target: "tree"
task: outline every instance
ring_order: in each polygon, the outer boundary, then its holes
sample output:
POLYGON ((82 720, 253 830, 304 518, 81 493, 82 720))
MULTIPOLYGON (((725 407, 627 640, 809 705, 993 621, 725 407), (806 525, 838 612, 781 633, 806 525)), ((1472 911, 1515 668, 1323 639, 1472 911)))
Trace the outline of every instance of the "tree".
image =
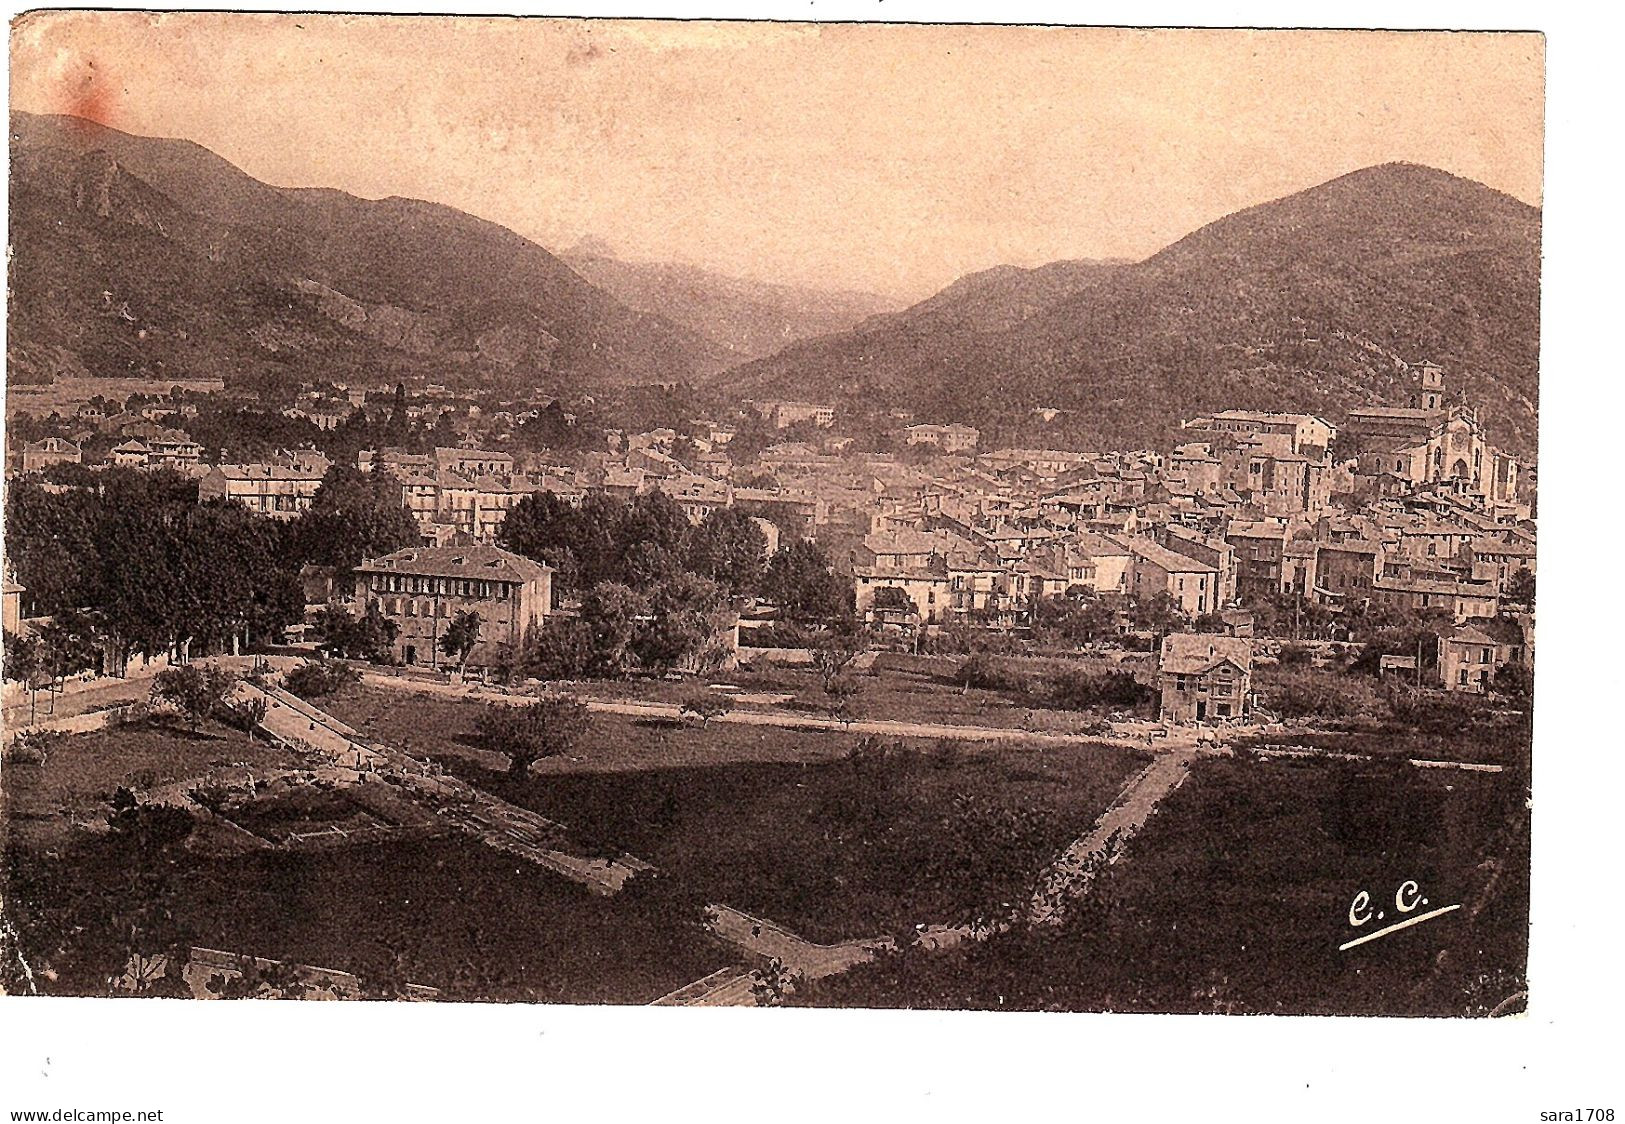
POLYGON ((317 616, 316 626, 323 636, 322 648, 327 651, 344 658, 362 659, 371 662, 386 662, 390 657, 399 629, 399 625, 384 616, 376 603, 370 603, 360 618, 355 617, 342 605, 332 604, 323 608, 317 616))
POLYGON ((423 534, 412 514, 403 505, 400 483, 388 472, 363 473, 351 464, 337 463, 328 469, 309 506, 294 523, 291 534, 294 565, 305 563, 333 567, 341 580, 347 584, 355 567, 365 559, 421 543, 423 534))
POLYGON ((468 610, 457 613, 439 640, 439 647, 442 653, 456 662, 459 672, 463 671, 469 656, 479 640, 482 618, 477 611, 468 610))
POLYGON ((636 588, 642 588, 682 569, 684 564, 684 544, 691 529, 687 516, 672 497, 661 491, 652 491, 634 496, 627 505, 615 530, 617 556, 612 576, 636 588))
POLYGON ((620 583, 606 582, 594 586, 582 601, 579 619, 585 627, 591 655, 589 670, 591 674, 617 678, 625 674, 634 634, 640 617, 648 612, 647 601, 630 587, 620 583))
POLYGON ((309 700, 324 697, 361 680, 360 672, 342 661, 317 658, 307 660, 283 674, 283 686, 290 692, 300 698, 309 700))
POLYGON ((36 612, 53 613, 63 608, 84 605, 92 602, 99 565, 94 536, 98 504, 90 494, 77 491, 59 495, 47 492, 36 483, 16 480, 8 485, 5 508, 5 543, 7 560, 19 583, 25 587, 27 600, 36 612))
POLYGON ((797 621, 834 620, 850 617, 855 609, 851 581, 835 574, 827 558, 817 545, 807 540, 799 540, 780 549, 769 561, 761 583, 761 594, 778 605, 784 618, 797 621))
POLYGON ((3 632, 4 676, 7 680, 28 684, 35 678, 42 663, 39 641, 36 636, 17 633, 7 630, 3 632))
POLYGON ((1518 700, 1528 700, 1532 698, 1534 686, 1534 675, 1532 670, 1520 663, 1510 662, 1502 665, 1496 669, 1492 682, 1493 688, 1496 692, 1518 700))
POLYGON ((407 439, 410 427, 410 421, 407 409, 407 401, 404 383, 397 381, 392 400, 392 406, 387 425, 387 431, 390 441, 396 445, 407 439))
POLYGON ((580 590, 594 583, 585 580, 585 572, 598 570, 597 556, 608 550, 613 510, 607 506, 616 503, 608 497, 595 494, 584 497, 580 512, 556 492, 538 491, 522 497, 507 514, 498 532, 498 543, 505 548, 555 568, 557 586, 563 589, 580 590))
POLYGON ((648 596, 646 613, 637 620, 630 649, 642 665, 659 673, 686 663, 699 661, 703 649, 715 639, 723 624, 724 613, 720 591, 714 583, 687 572, 680 571, 655 585, 648 596))
MULTIPOLYGON (((595 649, 592 626, 582 619, 555 618, 550 620, 527 636, 509 670, 510 678, 514 671, 544 680, 581 678, 599 673, 603 654, 595 649)), ((618 650, 624 655, 625 645, 630 636, 631 622, 628 618, 625 637, 618 641, 618 650)))
POLYGON ((733 705, 728 697, 706 689, 700 689, 689 695, 682 703, 679 712, 681 717, 691 715, 700 719, 703 728, 708 728, 709 721, 730 712, 733 705))
POLYGON ((1399 655, 1419 657, 1421 670, 1425 672, 1437 666, 1439 637, 1449 633, 1454 627, 1453 618, 1447 610, 1431 609, 1418 611, 1372 606, 1367 612, 1364 625, 1364 647, 1351 667, 1374 674, 1379 670, 1381 655, 1399 655))
POLYGON ((1116 616, 1098 595, 1084 587, 1079 586, 1065 595, 1056 595, 1040 599, 1034 605, 1034 630, 1041 636, 1051 634, 1075 644, 1088 644, 1115 632, 1116 616))
POLYGON ((156 677, 150 691, 152 701, 173 707, 183 715, 195 734, 202 722, 225 709, 227 697, 235 684, 235 677, 221 669, 206 665, 188 664, 164 670, 156 677))
POLYGON ((534 702, 516 706, 503 703, 489 703, 481 712, 477 721, 477 732, 488 747, 510 758, 509 778, 516 781, 525 780, 536 760, 565 753, 592 726, 589 707, 571 695, 555 694, 540 698, 534 702))
POLYGON ((238 723, 245 732, 249 741, 252 741, 254 731, 262 724, 269 710, 269 700, 263 693, 254 692, 251 697, 231 708, 238 723))
POLYGON ((827 709, 832 719, 841 723, 843 727, 849 727, 853 719, 853 702, 861 690, 861 685, 855 677, 849 674, 842 673, 825 683, 823 687, 826 697, 827 709))
POLYGON ((1535 603, 1536 581, 1534 573, 1526 566, 1520 566, 1508 579, 1503 593, 1507 600, 1515 603, 1532 607, 1535 603))
POLYGON ((687 535, 683 550, 685 569, 716 582, 729 596, 740 596, 755 592, 764 570, 766 539, 754 519, 735 508, 717 508, 705 516, 687 535))
POLYGON ((50 678, 55 679, 89 670, 101 670, 103 630, 97 613, 75 609, 63 609, 39 626, 35 633, 40 655, 40 667, 50 678))
POLYGON ((4 634, 4 678, 25 684, 29 692, 31 709, 30 722, 35 717, 38 690, 50 684, 49 661, 37 636, 16 634, 8 630, 4 634))
POLYGON ((861 642, 855 634, 845 635, 837 634, 831 636, 812 649, 813 666, 819 671, 822 684, 826 689, 851 666, 861 650, 861 642))
POLYGON ((1170 594, 1165 591, 1159 591, 1148 598, 1134 600, 1130 617, 1137 626, 1157 634, 1166 634, 1184 619, 1184 615, 1170 594))

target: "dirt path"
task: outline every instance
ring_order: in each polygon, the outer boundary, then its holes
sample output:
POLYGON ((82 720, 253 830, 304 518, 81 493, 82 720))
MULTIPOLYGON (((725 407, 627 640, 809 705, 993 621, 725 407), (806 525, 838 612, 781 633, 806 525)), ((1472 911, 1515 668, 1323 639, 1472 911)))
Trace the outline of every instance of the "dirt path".
POLYGON ((1162 755, 1132 780, 1086 834, 1074 841, 1041 875, 1027 910, 1027 919, 1035 924, 1054 925, 1063 920, 1069 904, 1086 893, 1102 867, 1114 863, 1123 855, 1126 842, 1144 825, 1163 799, 1177 789, 1187 777, 1198 754, 1189 751, 1162 755))
MULTIPOLYGON (((930 723, 883 719, 859 719, 846 724, 829 717, 762 708, 758 709, 736 709, 715 718, 711 722, 899 737, 980 741, 1034 741, 1069 745, 1129 740, 1134 747, 1156 752, 1179 752, 1189 749, 1194 738, 1174 737, 1147 742, 1137 738, 1035 732, 1016 727, 1000 727, 953 723, 930 723)), ((366 686, 445 697, 521 705, 535 697, 475 686, 442 683, 407 677, 364 672, 363 681, 366 686)), ((681 706, 673 703, 595 699, 582 696, 581 700, 591 711, 635 717, 681 720, 681 706)))

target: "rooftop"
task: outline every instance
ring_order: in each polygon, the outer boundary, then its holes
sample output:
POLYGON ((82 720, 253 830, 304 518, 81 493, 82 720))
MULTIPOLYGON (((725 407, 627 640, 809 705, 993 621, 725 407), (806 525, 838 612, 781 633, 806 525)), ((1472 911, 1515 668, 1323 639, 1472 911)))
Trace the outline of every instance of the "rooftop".
POLYGON ((1163 672, 1175 674, 1200 674, 1223 662, 1229 661, 1245 671, 1251 668, 1252 642, 1244 638, 1204 634, 1173 633, 1164 638, 1159 666, 1163 672))
POLYGON ((551 567, 494 546, 470 545, 449 547, 409 547, 366 561, 356 568, 357 573, 397 573, 420 576, 527 582, 535 580, 551 571, 551 567))

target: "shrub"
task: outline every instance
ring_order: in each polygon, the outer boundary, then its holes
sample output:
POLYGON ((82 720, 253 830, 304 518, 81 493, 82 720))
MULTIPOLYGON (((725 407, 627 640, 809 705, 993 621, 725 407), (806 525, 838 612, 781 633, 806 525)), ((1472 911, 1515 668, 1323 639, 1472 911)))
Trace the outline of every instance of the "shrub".
POLYGON ((707 726, 710 720, 728 713, 732 708, 733 704, 731 699, 712 691, 702 689, 696 691, 684 700, 680 708, 680 716, 693 716, 700 719, 702 726, 707 726))
POLYGON ((819 633, 791 622, 776 621, 765 625, 741 629, 740 644, 748 647, 798 649, 812 647, 817 641, 819 633))
POLYGON ((1283 666, 1273 671, 1260 674, 1257 681, 1260 698, 1265 708, 1283 718, 1315 717, 1326 718, 1346 718, 1381 711, 1381 700, 1367 678, 1304 667, 1290 668, 1283 666))
POLYGON ((826 698, 826 708, 831 717, 845 726, 849 727, 853 719, 852 707, 856 696, 861 690, 862 684, 851 675, 843 672, 828 680, 822 685, 826 698))
POLYGON ((107 824, 114 834, 126 840, 131 848, 138 853, 149 853, 182 841, 190 835, 195 825, 194 817, 183 808, 160 804, 140 804, 128 789, 121 787, 115 791, 107 824))
POLYGON ((981 689, 1025 692, 1031 683, 1031 677, 1022 675, 1014 664, 985 652, 977 652, 960 664, 953 676, 955 684, 981 689))
POLYGON ((1154 690, 1138 681, 1131 672, 1123 671, 1110 671, 1102 673, 1092 673, 1079 669, 1063 669, 1049 678, 1047 693, 1054 705, 1076 709, 1103 707, 1115 709, 1129 709, 1155 698, 1154 690))
POLYGON ((1483 696, 1454 693, 1446 694, 1428 691, 1395 687, 1389 692, 1388 704, 1396 720, 1415 727, 1426 733, 1449 734, 1458 733, 1485 717, 1491 705, 1483 696))
POLYGON ((521 780, 526 778, 532 765, 539 759, 564 754, 591 726, 591 715, 587 706, 572 695, 555 694, 542 697, 531 703, 517 706, 504 703, 489 703, 480 713, 476 726, 479 736, 490 749, 508 756, 510 760, 510 779, 521 780))
POLYGON ((283 677, 284 687, 296 696, 308 700, 328 696, 348 686, 359 683, 361 676, 360 672, 348 664, 338 660, 310 659, 285 673, 283 677))
POLYGON ((167 669, 155 677, 150 694, 153 702, 170 706, 183 715, 195 733, 204 720, 222 714, 227 708, 226 700, 235 682, 234 676, 218 668, 196 664, 188 664, 167 669))
POLYGON ((1311 652, 1307 646, 1294 643, 1284 643, 1280 648, 1278 655, 1279 663, 1283 666, 1304 666, 1311 663, 1311 652))

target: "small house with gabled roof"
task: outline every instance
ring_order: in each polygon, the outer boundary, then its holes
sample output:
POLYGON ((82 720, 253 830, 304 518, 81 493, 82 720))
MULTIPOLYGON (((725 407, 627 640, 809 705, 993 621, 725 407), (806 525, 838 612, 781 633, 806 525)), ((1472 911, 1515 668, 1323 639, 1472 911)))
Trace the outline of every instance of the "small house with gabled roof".
POLYGON ((1218 635, 1177 633, 1165 636, 1160 655, 1161 721, 1184 724, 1240 718, 1250 709, 1251 688, 1252 642, 1244 638, 1218 635))

